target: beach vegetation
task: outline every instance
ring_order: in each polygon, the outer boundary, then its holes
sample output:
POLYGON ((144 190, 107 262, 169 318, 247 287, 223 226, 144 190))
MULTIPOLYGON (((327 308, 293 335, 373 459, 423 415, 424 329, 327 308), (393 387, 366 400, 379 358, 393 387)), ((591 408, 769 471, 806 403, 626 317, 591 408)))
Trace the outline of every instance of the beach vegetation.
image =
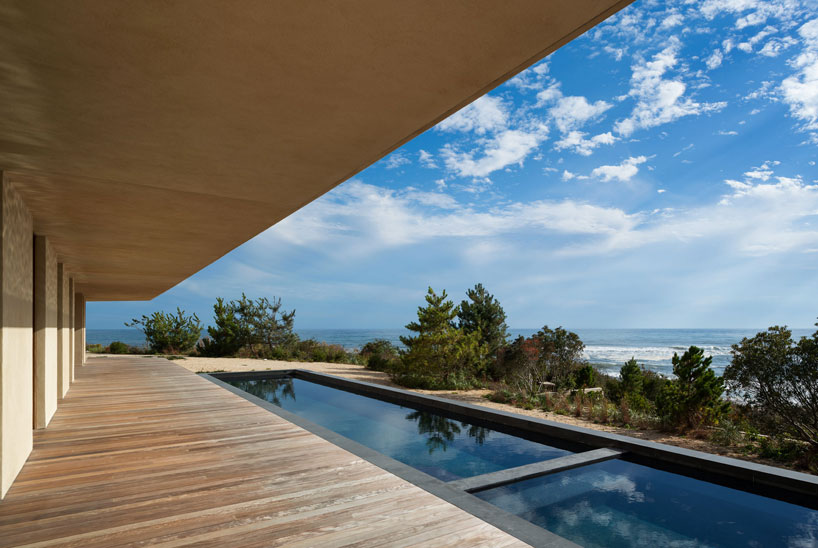
POLYGON ((531 395, 541 392, 546 383, 552 383, 557 391, 573 388, 577 386, 578 374, 583 375, 579 380, 587 385, 593 384, 593 372, 577 373, 586 365, 582 358, 584 345, 578 335, 559 327, 554 330, 545 325, 540 331, 528 338, 520 336, 500 353, 498 369, 502 372, 502 378, 509 384, 524 394, 531 395))
POLYGON ((188 315, 177 306, 176 314, 158 311, 149 316, 144 315, 140 318, 135 318, 124 324, 128 327, 139 327, 143 332, 150 352, 160 354, 176 354, 189 352, 196 346, 202 331, 202 326, 196 314, 188 315))
POLYGON ((477 334, 479 347, 486 354, 481 357, 481 366, 494 373, 494 366, 500 351, 507 344, 508 330, 505 311, 498 300, 484 288, 482 284, 478 283, 471 289, 467 289, 467 299, 461 301, 457 314, 460 329, 467 334, 477 334))
POLYGON ((114 341, 109 344, 107 348, 107 352, 113 354, 127 354, 131 353, 131 347, 127 344, 121 341, 114 341))
POLYGON ((746 338, 732 347, 732 361, 725 371, 725 377, 729 391, 745 404, 748 413, 768 430, 809 444, 814 452, 818 452, 818 330, 811 336, 794 341, 790 330, 785 327, 775 326, 750 338, 746 338))
POLYGON ((249 343, 249 326, 238 317, 235 301, 227 302, 219 296, 214 306, 214 325, 207 328, 208 337, 203 338, 198 347, 199 355, 210 357, 233 356, 249 343))
POLYGON ((681 357, 675 352, 672 359, 674 379, 664 385, 656 400, 656 408, 659 416, 666 425, 681 429, 692 429, 704 426, 717 424, 729 412, 730 404, 722 397, 725 391, 723 378, 716 375, 711 368, 712 356, 705 358, 703 350, 692 345, 681 357))
POLYGON ((388 372, 392 370, 400 360, 399 348, 387 339, 377 339, 364 344, 360 350, 359 355, 362 362, 367 368, 378 371, 388 372))
POLYGON ((480 358, 486 353, 480 346, 479 332, 465 333, 455 322, 460 308, 449 299, 445 290, 439 295, 429 286, 425 299, 426 306, 418 307, 417 315, 418 319, 406 325, 407 329, 416 334, 412 336, 402 336, 400 340, 407 348, 401 352, 399 364, 389 373, 397 383, 408 387, 438 389, 460 389, 469 388, 480 384, 477 377, 480 358))

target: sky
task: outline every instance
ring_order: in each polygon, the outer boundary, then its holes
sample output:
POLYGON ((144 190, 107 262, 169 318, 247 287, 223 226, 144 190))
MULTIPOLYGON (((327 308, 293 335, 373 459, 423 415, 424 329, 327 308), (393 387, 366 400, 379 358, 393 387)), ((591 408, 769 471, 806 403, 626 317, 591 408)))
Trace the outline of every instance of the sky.
POLYGON ((179 306, 209 324, 216 297, 281 297, 285 310, 296 309, 296 328, 395 328, 412 321, 429 285, 459 301, 479 281, 502 302, 512 328, 533 328, 547 324, 579 328, 760 328, 776 324, 810 328, 818 315, 818 4, 815 0, 716 0, 669 2, 638 1, 182 283, 148 303, 88 303, 89 328, 119 328, 130 318, 179 306))

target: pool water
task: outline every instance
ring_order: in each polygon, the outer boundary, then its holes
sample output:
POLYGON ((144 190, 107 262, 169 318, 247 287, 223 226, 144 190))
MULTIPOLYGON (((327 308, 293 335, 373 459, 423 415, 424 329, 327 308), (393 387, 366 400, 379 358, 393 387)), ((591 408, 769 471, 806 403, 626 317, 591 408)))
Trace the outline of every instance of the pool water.
POLYGON ((690 548, 699 547, 762 547, 783 546, 797 548, 818 547, 818 512, 799 506, 620 460, 612 460, 476 493, 478 497, 583 546, 605 548, 640 546, 648 547, 671 546, 690 548))
POLYGON ((434 413, 386 402, 299 379, 285 378, 255 380, 230 380, 225 382, 315 423, 444 481, 449 481, 483 474, 567 455, 568 451, 524 439, 434 413))

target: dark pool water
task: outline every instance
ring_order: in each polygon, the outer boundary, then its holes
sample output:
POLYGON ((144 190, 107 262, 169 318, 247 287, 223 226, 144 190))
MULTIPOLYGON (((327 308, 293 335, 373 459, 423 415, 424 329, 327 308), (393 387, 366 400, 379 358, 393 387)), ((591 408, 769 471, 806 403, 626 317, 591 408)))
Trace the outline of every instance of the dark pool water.
POLYGON ((230 379, 229 384, 384 454, 444 481, 469 477, 567 455, 568 451, 552 447, 440 415, 374 399, 299 379, 284 378, 240 381, 230 379))
POLYGON ((604 548, 669 546, 689 548, 698 547, 818 547, 818 512, 802 507, 639 465, 619 460, 613 460, 476 493, 478 497, 583 546, 604 548))

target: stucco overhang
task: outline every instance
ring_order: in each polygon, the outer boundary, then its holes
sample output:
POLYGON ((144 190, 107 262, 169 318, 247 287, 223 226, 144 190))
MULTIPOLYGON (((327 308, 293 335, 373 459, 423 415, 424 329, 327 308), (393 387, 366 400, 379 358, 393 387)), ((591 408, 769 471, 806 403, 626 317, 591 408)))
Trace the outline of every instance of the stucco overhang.
POLYGON ((36 233, 48 235, 67 269, 75 273, 78 287, 91 300, 149 299, 165 291, 369 165, 628 4, 631 0, 473 0, 419 1, 357 0, 340 1, 204 0, 19 0, 0 3, 0 166, 23 196, 33 215, 36 233))

